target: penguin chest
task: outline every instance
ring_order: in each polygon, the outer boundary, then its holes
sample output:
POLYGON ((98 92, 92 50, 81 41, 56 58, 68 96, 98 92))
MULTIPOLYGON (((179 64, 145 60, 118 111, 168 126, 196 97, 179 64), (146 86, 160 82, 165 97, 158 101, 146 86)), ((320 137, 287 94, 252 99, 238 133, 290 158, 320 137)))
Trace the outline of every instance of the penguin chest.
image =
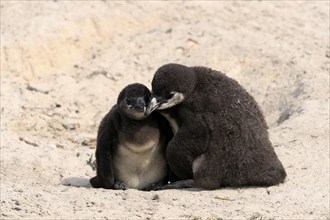
POLYGON ((141 146, 137 146, 133 143, 127 142, 122 143, 115 154, 113 159, 115 178, 116 181, 121 181, 127 184, 129 188, 141 189, 146 187, 152 184, 160 181, 166 177, 167 173, 167 167, 166 163, 165 154, 162 149, 163 149, 162 143, 158 141, 150 140, 141 146))

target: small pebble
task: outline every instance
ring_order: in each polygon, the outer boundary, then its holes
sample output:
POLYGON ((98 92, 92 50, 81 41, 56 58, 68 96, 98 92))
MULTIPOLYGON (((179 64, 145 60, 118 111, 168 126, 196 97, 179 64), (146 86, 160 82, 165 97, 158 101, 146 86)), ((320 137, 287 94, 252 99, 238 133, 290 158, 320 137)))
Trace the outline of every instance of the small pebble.
POLYGON ((153 195, 152 200, 157 200, 158 202, 160 198, 158 194, 154 194, 156 195, 153 195))
POLYGON ((65 129, 70 130, 75 130, 80 127, 80 124, 78 123, 71 123, 67 124, 62 124, 65 129))
POLYGON ((89 142, 86 138, 85 140, 83 140, 81 144, 84 146, 89 146, 89 142))
POLYGON ((12 209, 19 211, 22 209, 19 207, 15 207, 12 209))
POLYGON ((50 144, 46 146, 51 149, 55 149, 56 148, 56 144, 50 144))

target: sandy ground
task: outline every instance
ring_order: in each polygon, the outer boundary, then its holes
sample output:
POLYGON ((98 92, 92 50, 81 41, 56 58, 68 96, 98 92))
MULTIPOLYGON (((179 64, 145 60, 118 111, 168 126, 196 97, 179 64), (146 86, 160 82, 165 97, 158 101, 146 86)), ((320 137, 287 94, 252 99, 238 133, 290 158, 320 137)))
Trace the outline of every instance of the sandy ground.
POLYGON ((134 2, 78 1, 1 1, 1 219, 195 219, 329 219, 329 12, 329 1, 310 1, 198 2, 158 2, 154 1, 134 2), (140 82, 150 87, 151 78, 158 67, 170 62, 206 66, 222 71, 239 81, 256 99, 261 106, 268 122, 270 135, 277 154, 285 166, 288 176, 284 184, 267 188, 226 188, 213 191, 204 191, 196 189, 143 192, 136 190, 118 191, 88 188, 88 179, 95 174, 91 164, 94 158, 96 132, 100 120, 114 103, 120 90, 129 83, 140 82))

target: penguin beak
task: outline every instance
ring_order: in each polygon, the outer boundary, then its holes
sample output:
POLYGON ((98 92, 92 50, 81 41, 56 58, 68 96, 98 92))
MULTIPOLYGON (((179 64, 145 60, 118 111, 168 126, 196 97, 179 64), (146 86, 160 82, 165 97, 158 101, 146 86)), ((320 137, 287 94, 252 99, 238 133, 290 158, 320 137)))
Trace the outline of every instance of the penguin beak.
POLYGON ((145 117, 147 117, 149 115, 155 110, 159 107, 160 103, 160 102, 157 101, 156 97, 153 96, 152 95, 151 100, 149 103, 145 112, 145 117))
POLYGON ((136 105, 135 106, 138 110, 142 111, 146 110, 145 109, 146 104, 143 97, 138 97, 136 100, 136 105))

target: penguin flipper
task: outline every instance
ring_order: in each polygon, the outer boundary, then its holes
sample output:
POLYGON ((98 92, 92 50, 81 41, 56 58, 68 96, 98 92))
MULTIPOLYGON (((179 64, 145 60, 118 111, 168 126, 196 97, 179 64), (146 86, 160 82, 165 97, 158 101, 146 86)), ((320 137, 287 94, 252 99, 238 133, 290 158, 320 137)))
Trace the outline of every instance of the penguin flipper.
POLYGON ((100 176, 96 176, 92 178, 89 181, 91 184, 93 188, 99 188, 112 189, 113 187, 113 183, 112 185, 111 181, 104 180, 103 178, 100 178, 100 176))
POLYGON ((117 133, 115 128, 114 121, 116 117, 116 105, 111 110, 103 119, 100 124, 97 137, 96 160, 97 176, 90 179, 91 185, 96 188, 100 188, 113 189, 114 187, 114 174, 112 162, 112 153, 114 146, 116 138, 117 133))

